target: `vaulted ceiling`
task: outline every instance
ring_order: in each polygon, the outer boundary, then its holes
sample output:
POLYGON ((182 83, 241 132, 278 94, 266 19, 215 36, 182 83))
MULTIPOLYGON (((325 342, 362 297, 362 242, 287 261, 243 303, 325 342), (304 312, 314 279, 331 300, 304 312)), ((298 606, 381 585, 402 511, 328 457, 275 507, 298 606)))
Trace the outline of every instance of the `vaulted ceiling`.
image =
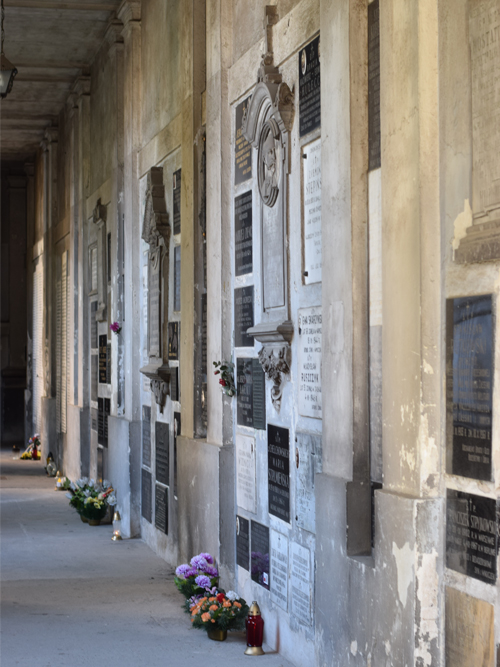
POLYGON ((76 78, 82 74, 88 74, 90 65, 103 39, 109 20, 120 4, 121 0, 4 0, 5 14, 4 28, 5 32, 4 52, 6 57, 19 69, 11 93, 0 102, 0 155, 2 160, 26 160, 32 157, 44 136, 46 127, 57 125, 57 118, 67 99, 76 78))

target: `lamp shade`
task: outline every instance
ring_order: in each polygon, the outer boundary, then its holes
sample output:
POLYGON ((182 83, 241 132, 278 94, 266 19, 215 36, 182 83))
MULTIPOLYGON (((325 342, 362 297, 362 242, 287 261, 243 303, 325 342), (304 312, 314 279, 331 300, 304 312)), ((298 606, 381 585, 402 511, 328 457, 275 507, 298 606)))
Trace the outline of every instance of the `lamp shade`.
POLYGON ((17 68, 9 61, 3 53, 2 53, 0 57, 0 97, 5 98, 10 91, 11 91, 14 79, 18 72, 17 68))

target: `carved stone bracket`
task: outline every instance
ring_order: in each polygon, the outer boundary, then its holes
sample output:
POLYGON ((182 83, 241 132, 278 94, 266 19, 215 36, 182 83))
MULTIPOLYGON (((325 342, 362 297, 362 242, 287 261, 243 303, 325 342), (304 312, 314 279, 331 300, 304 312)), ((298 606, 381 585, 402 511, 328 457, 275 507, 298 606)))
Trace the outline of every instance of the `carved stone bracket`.
POLYGON ((290 374, 291 360, 291 351, 290 344, 293 334, 293 324, 290 320, 285 322, 263 323, 248 329, 247 332, 264 345, 257 356, 266 375, 273 383, 271 390, 271 399, 276 411, 280 411, 282 395, 285 381, 290 374))
POLYGON ((97 286, 98 294, 98 307, 95 317, 98 322, 106 321, 107 317, 107 231, 106 227, 107 219, 107 207, 101 203, 101 199, 98 199, 96 206, 93 211, 93 222, 97 228, 97 248, 98 282, 97 286))
POLYGON ((500 220, 495 220, 476 224, 474 224, 467 229, 465 237, 461 239, 459 246, 455 252, 454 259, 456 263, 460 264, 480 262, 495 261, 500 258, 500 220))
POLYGON ((155 397, 155 401, 159 407, 160 413, 163 413, 163 409, 165 405, 167 394, 168 396, 168 384, 158 379, 153 379, 155 380, 151 380, 150 387, 155 397))

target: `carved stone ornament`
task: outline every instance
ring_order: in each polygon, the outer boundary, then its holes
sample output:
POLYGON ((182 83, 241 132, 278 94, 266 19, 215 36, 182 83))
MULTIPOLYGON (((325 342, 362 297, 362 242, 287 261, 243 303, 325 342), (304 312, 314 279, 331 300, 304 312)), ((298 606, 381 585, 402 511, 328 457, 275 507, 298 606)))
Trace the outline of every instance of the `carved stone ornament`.
POLYGON ((154 167, 147 173, 147 188, 142 233, 143 240, 149 244, 148 265, 148 351, 149 363, 139 370, 151 380, 150 388, 162 413, 169 390, 170 370, 167 361, 163 359, 163 320, 164 316, 163 295, 168 293, 170 226, 168 222, 163 181, 163 168, 154 167))

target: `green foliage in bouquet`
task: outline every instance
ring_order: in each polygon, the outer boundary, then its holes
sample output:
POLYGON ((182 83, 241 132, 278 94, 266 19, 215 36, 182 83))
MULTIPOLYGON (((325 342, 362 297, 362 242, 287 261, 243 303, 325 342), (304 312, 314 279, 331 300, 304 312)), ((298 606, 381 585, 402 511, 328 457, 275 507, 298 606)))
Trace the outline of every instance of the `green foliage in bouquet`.
POLYGON ((244 628, 245 617, 247 616, 249 609, 245 600, 238 597, 235 592, 229 591, 228 593, 220 592, 215 595, 204 596, 192 605, 191 610, 191 619, 193 627, 205 629, 207 631, 212 629, 227 630, 240 630, 244 628))

